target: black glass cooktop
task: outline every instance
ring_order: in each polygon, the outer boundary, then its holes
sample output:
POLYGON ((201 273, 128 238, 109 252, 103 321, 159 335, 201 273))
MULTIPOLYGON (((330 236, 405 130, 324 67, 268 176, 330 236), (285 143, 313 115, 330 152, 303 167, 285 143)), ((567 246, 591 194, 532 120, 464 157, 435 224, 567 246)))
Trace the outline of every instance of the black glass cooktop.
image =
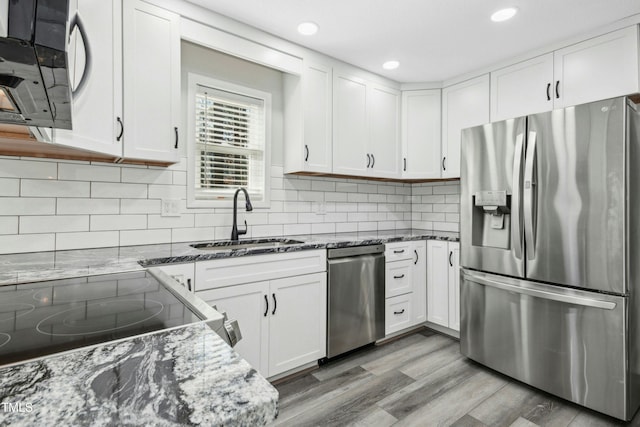
POLYGON ((63 351, 196 322, 202 320, 148 272, 138 272, 113 274, 0 287, 0 365, 42 356, 63 351))

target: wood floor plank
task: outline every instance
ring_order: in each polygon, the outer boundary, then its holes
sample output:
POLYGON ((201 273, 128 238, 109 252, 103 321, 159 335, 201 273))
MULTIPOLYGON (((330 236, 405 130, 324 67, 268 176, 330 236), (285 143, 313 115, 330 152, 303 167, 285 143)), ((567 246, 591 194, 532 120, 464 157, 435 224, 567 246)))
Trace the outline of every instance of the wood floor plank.
POLYGON ((328 426, 342 426, 351 424, 365 415, 365 411, 373 406, 383 398, 414 382, 414 380, 398 371, 391 371, 379 376, 374 376, 357 388, 353 388, 332 399, 326 399, 315 406, 313 410, 307 411, 289 419, 280 425, 301 426, 313 426, 317 425, 328 426))
POLYGON ((382 400, 377 404, 398 419, 406 418, 408 415, 424 406, 433 400, 450 391, 458 387, 460 383, 464 382, 480 371, 479 369, 466 359, 456 359, 449 364, 437 370, 402 389, 382 400))
POLYGON ((541 392, 538 396, 540 402, 528 411, 523 414, 523 418, 541 426, 568 426, 576 416, 579 411, 576 406, 570 403, 541 392))
POLYGON ((487 425, 467 414, 452 424, 451 423, 451 427, 488 427, 487 425))
POLYGON ((332 361, 325 365, 319 370, 312 373, 312 375, 321 381, 328 379, 354 367, 370 362, 386 355, 405 348, 415 343, 427 341, 425 340, 431 339, 420 334, 412 334, 394 341, 378 346, 369 347, 346 357, 332 361))
MULTIPOLYGON (((584 411, 579 412, 569 425, 569 427, 609 427, 622 426, 627 425, 627 423, 613 419, 613 418, 590 411, 584 411)), ((629 425, 634 425, 631 422, 629 425)))
MULTIPOLYGON (((353 368, 323 382, 317 382, 314 386, 290 395, 280 399, 278 404, 279 408, 278 422, 281 423, 302 413, 313 411, 316 407, 321 405, 328 400, 335 398, 352 389, 358 389, 364 386, 373 376, 372 374, 358 366, 353 368)), ((287 386, 286 384, 276 386, 276 388, 287 386)))
POLYGON ((450 344, 436 350, 427 354, 423 357, 418 357, 407 361, 399 370, 405 374, 417 380, 438 370, 454 361, 465 358, 460 352, 458 343, 452 341, 450 344))
POLYGON ((512 423, 511 423, 509 427, 540 427, 536 424, 532 423, 532 422, 521 417, 519 417, 512 423))
POLYGON ((536 393, 533 389, 518 383, 511 382, 470 411, 470 415, 488 425, 499 427, 502 426, 506 427, 510 425, 543 402, 540 395, 536 393))
POLYGON ((366 415, 352 423, 352 427, 388 427, 394 425, 397 421, 397 419, 382 409, 376 406, 364 411, 366 415))
POLYGON ((312 389, 321 382, 312 375, 304 375, 288 381, 277 384, 275 386, 279 393, 279 400, 281 403, 284 399, 286 401, 289 397, 297 395, 306 391, 312 389))
POLYGON ((481 402, 493 394, 506 385, 506 381, 502 378, 488 371, 480 371, 468 379, 461 383, 455 388, 441 395, 420 408, 411 413, 403 419, 399 420, 396 426, 422 426, 426 425, 435 426, 449 426, 462 417, 481 402))
POLYGON ((379 375, 392 370, 401 368, 405 366, 411 361, 421 360, 425 358, 428 354, 447 346, 452 346, 452 340, 440 335, 434 335, 414 344, 407 346, 401 351, 396 351, 387 355, 377 358, 367 363, 362 364, 363 368, 372 373, 379 375))

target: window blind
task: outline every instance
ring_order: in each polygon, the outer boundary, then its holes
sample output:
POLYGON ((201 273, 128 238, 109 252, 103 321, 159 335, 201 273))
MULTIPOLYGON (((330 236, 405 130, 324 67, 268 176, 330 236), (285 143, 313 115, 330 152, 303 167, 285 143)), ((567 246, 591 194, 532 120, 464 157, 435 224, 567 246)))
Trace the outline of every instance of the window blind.
POLYGON ((226 198, 233 194, 238 187, 244 187, 250 192, 252 199, 260 200, 264 197, 265 119, 265 100, 204 86, 198 85, 195 98, 196 130, 196 171, 200 171, 195 176, 196 197, 205 198, 226 198))

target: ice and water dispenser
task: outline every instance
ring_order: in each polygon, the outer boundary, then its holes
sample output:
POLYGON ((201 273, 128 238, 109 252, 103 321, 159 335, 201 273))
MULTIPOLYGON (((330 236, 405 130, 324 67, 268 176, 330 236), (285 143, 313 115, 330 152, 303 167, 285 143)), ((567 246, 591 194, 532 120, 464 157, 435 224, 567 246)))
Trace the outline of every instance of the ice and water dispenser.
POLYGON ((477 191, 473 196, 472 235, 473 245, 478 246, 491 247, 505 249, 510 249, 511 217, 511 195, 508 195, 506 191, 488 190, 483 191, 477 191))

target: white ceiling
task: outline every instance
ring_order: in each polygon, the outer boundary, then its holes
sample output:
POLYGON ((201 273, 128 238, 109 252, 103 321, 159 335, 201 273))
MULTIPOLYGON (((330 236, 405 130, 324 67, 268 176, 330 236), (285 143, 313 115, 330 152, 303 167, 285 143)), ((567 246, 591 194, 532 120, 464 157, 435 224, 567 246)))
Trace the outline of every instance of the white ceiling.
POLYGON ((640 12, 640 0, 188 0, 200 5, 283 38, 401 82, 437 82, 488 66, 522 53, 573 37, 640 12), (489 18, 492 12, 507 6, 516 6, 520 11, 512 20, 494 24, 489 18), (321 27, 315 36, 303 36, 297 33, 297 25, 304 21, 314 21, 321 27), (401 64, 395 71, 382 70, 382 63, 391 59, 399 60, 401 64))

